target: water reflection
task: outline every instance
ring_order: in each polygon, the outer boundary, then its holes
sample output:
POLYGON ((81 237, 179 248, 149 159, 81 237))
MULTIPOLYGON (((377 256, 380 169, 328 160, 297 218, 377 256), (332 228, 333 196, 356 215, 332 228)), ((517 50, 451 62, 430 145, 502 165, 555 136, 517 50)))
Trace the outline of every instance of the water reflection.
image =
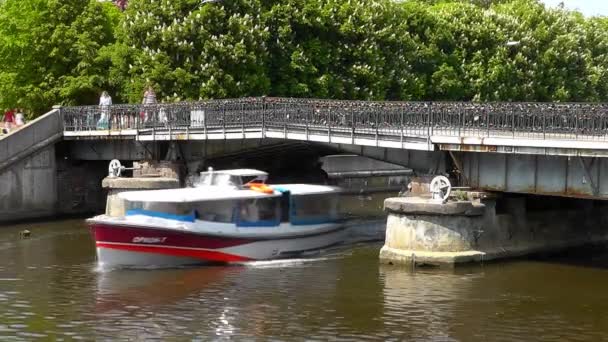
POLYGON ((557 258, 517 261, 444 271, 411 270, 378 264, 378 253, 381 243, 353 243, 368 238, 354 235, 350 246, 323 252, 305 259, 249 263, 235 266, 153 270, 118 270, 97 273, 93 247, 88 231, 80 220, 27 226, 34 233, 31 240, 18 239, 19 226, 0 230, 0 340, 64 339, 131 340, 215 340, 219 339, 292 340, 384 340, 497 341, 601 340, 608 336, 608 293, 604 289, 608 279, 608 253, 602 249, 592 256, 586 251, 581 255, 567 254, 557 258))
POLYGON ((474 282, 476 278, 483 278, 483 268, 478 268, 469 273, 464 270, 436 270, 428 271, 420 270, 414 271, 397 267, 380 265, 380 274, 384 281, 383 300, 385 308, 383 319, 386 328, 402 338, 409 340, 435 340, 448 341, 459 340, 453 337, 455 328, 451 324, 452 318, 461 315, 466 315, 466 312, 459 312, 459 302, 468 298, 473 291, 474 282), (403 320, 408 323, 403 325, 403 320))
POLYGON ((327 267, 326 258, 254 263, 223 267, 208 267, 174 270, 118 270, 99 274, 97 284, 96 322, 99 328, 95 332, 96 338, 107 338, 118 331, 130 338, 161 338, 176 337, 186 333, 193 336, 246 337, 280 336, 284 333, 285 323, 292 320, 292 328, 303 334, 308 333, 299 320, 312 320, 312 324, 322 324, 304 308, 312 304, 315 308, 320 302, 328 302, 336 292, 336 272, 327 267), (300 281, 304 279, 314 279, 314 282, 300 281))
POLYGON ((152 307, 174 302, 201 291, 206 287, 222 281, 226 273, 240 272, 241 267, 221 267, 214 266, 194 268, 157 270, 116 270, 98 273, 97 279, 96 306, 98 311, 107 311, 124 307, 141 307, 145 306, 152 307))
POLYGON ((561 340, 597 340, 605 338, 607 318, 601 314, 606 308, 608 296, 602 288, 608 272, 598 269, 588 269, 560 264, 553 264, 529 260, 467 268, 459 268, 449 271, 410 271, 393 267, 380 267, 380 272, 384 279, 385 322, 395 334, 409 340, 459 340, 473 341, 502 340, 506 341, 521 340, 548 341, 561 340), (398 317, 407 317, 407 324, 399 323, 398 317))

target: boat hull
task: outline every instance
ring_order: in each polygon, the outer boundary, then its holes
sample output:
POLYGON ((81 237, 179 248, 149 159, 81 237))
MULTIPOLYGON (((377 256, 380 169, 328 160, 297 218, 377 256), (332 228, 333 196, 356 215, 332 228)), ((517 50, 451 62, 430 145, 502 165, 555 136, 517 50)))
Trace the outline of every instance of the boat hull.
POLYGON ((248 237, 244 238, 229 236, 214 235, 154 227, 140 227, 103 223, 92 223, 91 227, 96 245, 98 261, 103 266, 166 267, 207 263, 226 263, 285 258, 298 256, 306 252, 317 250, 338 244, 345 240, 345 228, 338 224, 328 225, 325 231, 307 235, 276 238, 248 237))

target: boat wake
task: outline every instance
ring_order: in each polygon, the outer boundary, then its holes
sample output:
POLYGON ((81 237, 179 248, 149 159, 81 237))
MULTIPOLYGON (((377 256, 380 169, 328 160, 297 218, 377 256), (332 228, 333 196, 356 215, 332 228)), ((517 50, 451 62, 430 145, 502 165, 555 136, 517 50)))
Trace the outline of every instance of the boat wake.
POLYGON ((308 258, 286 259, 271 260, 259 261, 254 261, 235 263, 235 265, 241 265, 246 267, 255 268, 280 268, 294 266, 299 266, 303 265, 317 262, 321 262, 333 259, 337 259, 337 257, 317 257, 313 258, 308 258))
POLYGON ((91 270, 95 273, 106 273, 114 271, 129 270, 140 270, 145 271, 149 270, 152 271, 156 270, 177 269, 194 269, 202 267, 200 266, 213 267, 221 267, 230 266, 230 264, 216 263, 204 263, 188 265, 117 265, 113 266, 109 265, 105 265, 101 263, 99 263, 91 270))

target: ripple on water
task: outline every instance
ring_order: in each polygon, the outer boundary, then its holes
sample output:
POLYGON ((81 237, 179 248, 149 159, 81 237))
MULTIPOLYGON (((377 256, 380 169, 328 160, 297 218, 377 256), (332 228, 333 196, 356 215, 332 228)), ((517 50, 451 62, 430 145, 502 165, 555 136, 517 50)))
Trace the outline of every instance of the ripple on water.
POLYGON ((30 338, 43 338, 48 337, 48 335, 40 333, 24 332, 18 332, 17 335, 20 336, 30 338))
POLYGON ((10 255, 12 261, 0 269, 6 277, 0 277, 0 340, 64 339, 131 340, 229 339, 242 340, 292 340, 296 339, 349 341, 372 340, 401 341, 428 341, 601 340, 608 336, 608 323, 600 313, 608 311, 608 296, 603 289, 608 280, 608 271, 591 267, 574 267, 566 269, 547 263, 515 262, 466 270, 409 272, 401 268, 377 265, 378 244, 364 244, 324 252, 311 258, 248 263, 234 266, 147 270, 98 270, 88 230, 71 221, 64 226, 53 224, 52 228, 64 233, 43 241, 51 246, 47 248, 29 248, 10 255), (49 260, 31 268, 27 260, 49 260))
POLYGON ((0 333, 7 332, 12 332, 16 331, 16 329, 9 326, 8 325, 0 324, 0 333))

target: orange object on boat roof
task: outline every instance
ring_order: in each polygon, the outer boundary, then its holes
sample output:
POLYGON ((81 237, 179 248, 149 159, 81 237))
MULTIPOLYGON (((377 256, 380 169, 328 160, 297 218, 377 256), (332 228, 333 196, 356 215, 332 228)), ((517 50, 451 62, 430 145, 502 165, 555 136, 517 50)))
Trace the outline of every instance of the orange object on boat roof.
POLYGON ((253 182, 255 183, 248 183, 248 185, 250 189, 251 190, 268 194, 274 194, 274 190, 272 188, 267 185, 263 183, 257 183, 253 182))

